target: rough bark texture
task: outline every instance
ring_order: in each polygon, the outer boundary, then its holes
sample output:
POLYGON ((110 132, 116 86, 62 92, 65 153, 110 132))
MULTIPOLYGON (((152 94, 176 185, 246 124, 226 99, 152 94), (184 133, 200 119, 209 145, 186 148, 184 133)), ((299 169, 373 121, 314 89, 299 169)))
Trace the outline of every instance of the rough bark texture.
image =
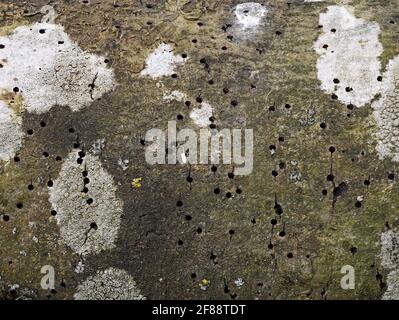
MULTIPOLYGON (((236 23, 235 6, 244 1, 226 0, 169 1, 110 0, 66 1, 57 0, 50 3, 56 13, 55 24, 62 25, 66 34, 85 52, 101 57, 114 74, 115 84, 86 106, 74 111, 68 105, 54 106, 47 112, 35 113, 23 108, 23 92, 1 90, 1 98, 22 118, 23 145, 13 158, 0 162, 0 298, 72 299, 85 280, 102 274, 102 270, 122 270, 120 278, 132 277, 131 287, 135 296, 158 299, 380 299, 387 289, 388 275, 391 271, 388 297, 398 297, 394 276, 399 261, 383 265, 380 254, 397 249, 391 240, 382 249, 382 233, 398 229, 399 190, 394 159, 380 157, 377 150, 379 126, 373 114, 372 100, 360 107, 348 105, 322 89, 317 73, 317 62, 320 56, 313 47, 324 31, 319 24, 320 15, 335 5, 350 7, 353 16, 378 24, 380 31, 378 39, 383 49, 378 58, 383 76, 390 60, 399 54, 399 4, 397 0, 374 1, 370 0, 305 2, 301 0, 283 1, 278 0, 260 1, 267 10, 256 30, 244 30, 236 23), (114 248, 79 255, 63 240, 49 194, 53 181, 57 181, 64 162, 74 150, 95 153, 107 175, 112 175, 116 196, 124 207, 114 248), (184 119, 176 120, 179 128, 199 129, 189 116, 192 110, 198 107, 197 96, 212 106, 216 128, 250 128, 254 130, 254 169, 251 175, 230 177, 231 165, 218 165, 215 173, 209 165, 148 165, 145 161, 143 139, 147 130, 154 128, 167 129, 167 122, 181 115, 184 119), (184 62, 173 67, 177 77, 168 75, 154 79, 142 73, 148 57, 162 43, 173 45, 174 56, 188 55, 184 62), (341 267, 349 264, 355 268, 355 290, 343 290, 340 285, 341 267), (46 264, 55 268, 55 291, 41 289, 41 269, 46 264), (181 91, 187 96, 181 101, 164 99, 165 92, 181 91), (327 175, 334 175, 333 181, 328 181, 327 175), (214 188, 220 188, 220 194, 214 194, 214 188)), ((48 1, 0 1, 0 37, 8 37, 18 26, 28 26, 40 21, 44 15, 40 10, 48 1)), ((92 97, 96 91, 96 78, 85 85, 92 97)), ((88 226, 89 233, 101 231, 100 221, 88 226)), ((392 88, 389 94, 390 101, 398 98, 392 88)), ((69 89, 74 90, 74 77, 69 89)), ((117 277, 112 286, 118 286, 117 277)))

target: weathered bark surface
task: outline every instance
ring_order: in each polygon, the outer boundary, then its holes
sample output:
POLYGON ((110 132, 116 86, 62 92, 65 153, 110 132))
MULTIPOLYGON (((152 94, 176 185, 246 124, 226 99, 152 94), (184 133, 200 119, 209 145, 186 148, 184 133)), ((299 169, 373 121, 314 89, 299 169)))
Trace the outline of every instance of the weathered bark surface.
MULTIPOLYGON (((57 16, 54 23, 64 26, 66 33, 83 51, 107 58, 107 68, 114 70, 116 86, 80 110, 73 111, 67 106, 55 106, 41 115, 21 110, 23 138, 18 160, 2 161, 0 181, 0 273, 0 297, 15 298, 19 296, 36 298, 71 299, 81 283, 101 270, 113 268, 125 270, 134 280, 142 295, 151 299, 255 299, 380 299, 386 290, 388 273, 392 270, 381 265, 381 233, 398 227, 399 200, 395 161, 381 158, 376 150, 378 127, 370 102, 361 107, 351 107, 322 90, 316 67, 319 56, 312 47, 324 30, 319 26, 319 16, 331 5, 342 5, 340 1, 306 3, 302 1, 258 1, 267 7, 268 12, 258 30, 249 35, 236 27, 235 6, 243 1, 153 1, 109 0, 53 1, 57 16), (115 244, 98 253, 95 248, 83 257, 63 240, 57 220, 51 213, 49 180, 57 182, 64 163, 77 142, 86 152, 95 149, 102 166, 113 178, 116 196, 123 202, 123 212, 115 244), (212 105, 216 128, 250 128, 254 130, 254 168, 251 175, 228 178, 232 165, 218 165, 216 173, 211 171, 211 165, 148 165, 145 161, 145 147, 141 142, 148 130, 154 128, 166 129, 168 121, 184 116, 177 123, 179 128, 198 128, 189 118, 199 96, 212 105), (188 60, 175 68, 177 78, 167 76, 157 79, 140 75, 147 58, 162 43, 174 44, 174 55, 187 54, 188 60), (40 269, 46 265, 53 266, 56 273, 55 291, 42 290, 40 269), (342 290, 340 269, 346 265, 354 266, 356 277, 355 290, 342 290), (188 97, 182 101, 164 101, 163 95, 174 90, 184 92, 188 97), (132 180, 142 177, 141 186, 132 187, 132 180), (84 259, 84 270, 76 273, 76 266, 84 259), (334 181, 327 181, 327 175, 334 175, 334 181), (220 188, 220 194, 214 194, 214 188, 220 188), (232 198, 226 198, 226 192, 232 192, 232 198), (184 101, 191 100, 189 108, 184 101)), ((356 18, 378 23, 380 29, 379 40, 384 49, 379 57, 384 73, 389 61, 399 54, 399 1, 346 1, 356 18)), ((49 1, 0 1, 0 35, 6 37, 17 27, 41 21, 40 8, 49 1)), ((20 93, 4 92, 1 97, 21 109, 23 103, 20 93)), ((105 183, 102 190, 109 193, 110 186, 105 183)), ((86 91, 95 90, 88 82, 86 91)))

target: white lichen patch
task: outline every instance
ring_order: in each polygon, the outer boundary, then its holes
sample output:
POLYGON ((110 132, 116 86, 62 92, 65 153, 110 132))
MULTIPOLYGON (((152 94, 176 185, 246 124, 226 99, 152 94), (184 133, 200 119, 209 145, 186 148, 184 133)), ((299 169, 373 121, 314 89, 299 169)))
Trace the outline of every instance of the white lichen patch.
POLYGON ((59 176, 54 182, 53 187, 49 188, 49 198, 53 209, 57 212, 56 216, 60 229, 61 236, 67 245, 73 249, 77 254, 84 255, 92 253, 95 254, 105 250, 114 248, 120 226, 123 209, 123 203, 116 195, 116 187, 114 183, 113 178, 102 166, 99 157, 89 153, 83 154, 77 151, 72 151, 65 160, 60 171, 59 176))
POLYGON ((169 44, 162 43, 146 58, 146 64, 145 68, 141 72, 141 76, 148 76, 154 79, 159 78, 165 76, 169 76, 175 73, 175 68, 179 65, 183 64, 187 60, 182 57, 173 53, 173 45, 169 44))
POLYGON ((77 291, 74 295, 74 300, 145 300, 145 296, 141 295, 140 290, 136 287, 136 283, 130 275, 126 271, 110 267, 109 269, 97 271, 96 275, 90 277, 77 287, 77 291))
POLYGON ((178 90, 174 90, 169 92, 169 91, 164 93, 163 96, 163 100, 167 102, 176 101, 182 102, 185 98, 186 100, 186 94, 178 90))
POLYGON ((65 32, 62 26, 50 23, 36 23, 28 26, 21 26, 15 29, 12 34, 0 38, 0 43, 3 47, 0 51, 0 61, 3 66, 0 71, 0 88, 9 91, 18 90, 24 99, 24 106, 27 111, 40 114, 49 111, 54 105, 69 106, 74 112, 88 105, 101 96, 115 87, 115 83, 113 71, 107 67, 104 57, 84 52, 77 44, 73 42, 65 32))
POLYGON ((379 91, 380 86, 377 80, 380 73, 381 64, 378 58, 384 49, 378 39, 380 32, 380 26, 375 22, 370 22, 363 19, 357 18, 344 6, 329 6, 326 13, 320 14, 319 24, 323 26, 323 33, 314 44, 315 50, 320 56, 317 62, 317 74, 318 78, 321 82, 321 89, 330 94, 335 94, 339 100, 346 104, 351 104, 360 107, 370 102, 379 91))
POLYGON ((371 106, 374 110, 374 114, 379 130, 377 134, 378 141, 377 150, 380 158, 383 159, 388 157, 395 161, 399 161, 399 56, 390 61, 387 66, 387 70, 384 74, 382 80, 381 93, 381 97, 373 102, 371 106))
POLYGON ((399 233, 393 231, 393 230, 389 230, 382 233, 381 236, 381 264, 384 268, 393 269, 399 267, 399 233))
POLYGON ((21 148, 22 143, 23 133, 21 127, 21 120, 20 116, 16 115, 14 111, 10 108, 8 106, 5 102, 0 100, 0 160, 4 160, 6 161, 13 157, 17 151, 21 148))
POLYGON ((381 233, 381 265, 385 268, 390 270, 387 279, 387 289, 382 298, 384 300, 399 300, 399 232, 391 230, 381 233))
POLYGON ((250 2, 246 3, 243 3, 236 6, 234 11, 237 21, 238 26, 243 29, 254 29, 261 25, 264 18, 268 12, 267 8, 262 4, 254 2, 250 2))
POLYGON ((193 109, 190 113, 190 117, 197 126, 201 128, 205 128, 211 124, 210 117, 211 117, 213 113, 213 109, 211 105, 210 104, 206 102, 202 102, 200 107, 198 108, 193 109))

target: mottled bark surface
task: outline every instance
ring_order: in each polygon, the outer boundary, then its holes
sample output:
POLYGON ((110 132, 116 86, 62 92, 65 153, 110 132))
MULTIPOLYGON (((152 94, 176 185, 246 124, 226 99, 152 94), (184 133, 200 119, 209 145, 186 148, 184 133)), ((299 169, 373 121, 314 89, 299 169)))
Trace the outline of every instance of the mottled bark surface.
MULTIPOLYGON (((313 47, 323 30, 319 24, 319 16, 331 5, 341 5, 339 1, 305 3, 301 1, 260 1, 269 9, 258 29, 249 34, 236 26, 235 6, 243 1, 162 1, 88 0, 88 1, 51 1, 58 16, 55 21, 83 51, 106 58, 107 67, 113 70, 117 85, 84 108, 73 112, 68 106, 53 106, 48 112, 37 114, 21 110, 23 139, 16 158, 0 162, 0 296, 6 298, 25 297, 59 299, 72 299, 79 285, 100 270, 114 268, 125 270, 134 280, 142 295, 151 299, 380 299, 386 290, 389 269, 381 265, 381 233, 398 228, 399 202, 396 163, 388 158, 381 160, 376 150, 378 129, 370 102, 359 108, 344 103, 322 90, 316 67, 319 56, 313 47), (103 168, 113 177, 117 197, 123 202, 123 213, 114 247, 84 255, 84 271, 76 272, 81 256, 63 241, 50 201, 51 181, 57 181, 64 162, 75 147, 80 150, 95 150, 103 168), (166 129, 168 121, 184 116, 177 122, 178 128, 198 128, 189 117, 199 95, 212 106, 216 128, 250 128, 254 130, 254 169, 250 175, 229 177, 232 165, 218 165, 215 173, 210 165, 148 165, 145 161, 145 146, 141 143, 147 130, 154 128, 166 129), (175 68, 176 77, 167 76, 157 79, 140 75, 147 58, 162 43, 173 44, 175 55, 187 55, 187 61, 175 68), (45 265, 54 266, 56 282, 53 292, 41 288, 41 268, 45 265), (356 278, 355 290, 343 290, 340 285, 343 265, 354 266, 356 278), (183 91, 187 98, 182 101, 164 101, 163 94, 174 90, 183 91), (142 177, 141 186, 132 187, 132 180, 142 177), (333 181, 328 181, 327 175, 334 175, 333 181), (220 194, 214 194, 214 188, 220 188, 220 194)), ((399 54, 399 1, 345 1, 356 17, 378 23, 380 29, 379 40, 383 48, 380 57, 383 74, 389 61, 399 54)), ((0 1, 0 36, 7 36, 17 27, 41 21, 40 8, 49 1, 0 1)), ((20 93, 4 92, 1 99, 18 107, 23 103, 20 93)), ((87 91, 94 89, 88 82, 87 91)))

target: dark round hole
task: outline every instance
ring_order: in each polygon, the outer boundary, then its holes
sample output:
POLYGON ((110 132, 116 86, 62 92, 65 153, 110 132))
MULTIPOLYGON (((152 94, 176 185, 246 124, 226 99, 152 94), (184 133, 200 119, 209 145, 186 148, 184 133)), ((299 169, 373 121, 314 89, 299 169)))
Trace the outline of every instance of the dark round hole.
POLYGON ((278 176, 278 172, 275 170, 273 170, 272 173, 273 177, 277 177, 278 176))
POLYGON ((288 109, 292 108, 291 107, 291 105, 289 104, 285 104, 285 108, 288 109))
POLYGON ((223 93, 225 94, 229 93, 229 89, 227 88, 223 88, 223 93))
POLYGON ((226 195, 227 198, 231 198, 232 196, 233 195, 229 192, 227 192, 226 195))
POLYGON ((237 187, 236 192, 237 194, 241 194, 242 193, 242 189, 238 188, 237 187))
POLYGON ((329 146, 329 151, 330 153, 334 153, 336 149, 334 148, 336 147, 331 146, 330 148, 329 146))
POLYGON ((189 276, 193 279, 195 279, 197 277, 196 273, 193 273, 189 276))
POLYGON ((238 103, 236 100, 232 100, 231 103, 232 106, 235 107, 239 104, 238 103))
POLYGON ((91 230, 92 229, 97 230, 98 227, 96 223, 94 222, 93 221, 90 225, 91 230))
POLYGON ((28 135, 32 135, 33 134, 33 130, 32 129, 28 129, 27 132, 28 135))
POLYGON ((327 195, 328 191, 325 189, 323 189, 322 192, 323 195, 327 195))
POLYGON ((49 153, 45 151, 41 154, 45 157, 48 157, 49 155, 49 153))
POLYGON ((334 181, 334 175, 330 174, 328 175, 327 176, 327 181, 334 181))
POLYGON ((85 185, 89 184, 90 183, 90 179, 86 177, 85 176, 84 180, 83 180, 85 185))
POLYGON ((14 157, 14 162, 19 162, 20 160, 21 159, 17 156, 14 157))
POLYGON ((285 231, 280 231, 279 234, 280 237, 285 237, 286 233, 285 231))
POLYGON ((321 124, 320 122, 320 128, 325 129, 327 127, 326 123, 322 122, 321 124))
POLYGON ((185 104, 188 108, 191 104, 191 102, 189 101, 185 101, 185 104))
POLYGON ((50 179, 47 183, 48 187, 52 187, 53 185, 53 181, 51 180, 50 179))
POLYGON ((287 256, 289 258, 293 258, 293 254, 292 253, 288 253, 287 256))
POLYGON ((370 181, 366 179, 365 181, 364 179, 364 185, 369 186, 370 185, 370 181))
POLYGON ((200 234, 202 233, 202 228, 198 227, 197 229, 197 233, 200 234))
POLYGON ((178 245, 183 245, 183 242, 180 238, 178 241, 178 245))
POLYGON ((45 29, 40 29, 39 32, 40 34, 44 34, 45 33, 45 29))
POLYGON ((362 207, 362 203, 359 201, 358 200, 355 204, 355 207, 358 208, 362 207))
POLYGON ((214 190, 214 194, 220 194, 221 191, 220 188, 215 188, 214 190))
POLYGON ((7 222, 8 220, 9 222, 9 218, 10 219, 8 215, 5 214, 3 215, 2 216, 3 221, 7 222))
POLYGON ((34 188, 35 187, 31 184, 28 185, 28 190, 32 191, 34 188))
POLYGON ((23 208, 23 204, 21 203, 17 203, 16 206, 18 209, 22 209, 23 208))
POLYGON ((273 220, 272 218, 270 222, 272 225, 276 225, 277 224, 277 220, 273 218, 273 220))
POLYGON ((177 207, 182 207, 183 206, 183 202, 180 200, 176 202, 177 207))
POLYGON ((178 120, 183 120, 184 117, 182 116, 184 115, 178 114, 177 117, 178 120))
POLYGON ((171 77, 175 79, 179 77, 178 76, 177 74, 172 74, 171 77))
POLYGON ((90 199, 87 199, 86 203, 87 201, 87 204, 91 205, 93 203, 93 199, 92 198, 88 198, 90 199))
POLYGON ((382 81, 383 77, 382 79, 382 76, 378 76, 377 79, 377 81, 382 81))
POLYGON ((234 179, 234 173, 233 172, 229 172, 228 174, 228 178, 233 179, 234 179))
POLYGON ((187 54, 185 53, 181 54, 181 55, 183 59, 187 58, 187 54))
POLYGON ((82 191, 84 193, 88 193, 88 188, 86 187, 84 187, 82 191))
POLYGON ((389 175, 388 173, 388 179, 390 180, 394 180, 395 176, 394 173, 390 173, 389 175))
POLYGON ((191 215, 186 215, 185 218, 187 221, 191 221, 192 219, 191 215))
POLYGON ((46 122, 42 121, 40 123, 41 128, 42 127, 46 127, 46 122))
POLYGON ((14 93, 18 93, 19 92, 19 88, 18 87, 14 87, 13 90, 14 93))
POLYGON ((58 213, 57 212, 56 210, 51 210, 51 212, 50 212, 52 216, 54 216, 58 213))
POLYGON ((196 100, 198 103, 202 103, 203 101, 204 100, 200 97, 197 97, 196 100))
POLYGON ((234 235, 235 233, 236 232, 232 229, 230 229, 229 232, 230 235, 234 235))
POLYGON ((217 170, 217 168, 214 164, 211 168, 212 173, 213 172, 216 172, 217 170))
POLYGON ((74 128, 70 128, 68 129, 69 133, 74 133, 75 131, 75 129, 74 128))
POLYGON ((79 157, 84 158, 86 154, 85 153, 84 151, 79 151, 78 153, 79 157))
POLYGON ((186 181, 190 183, 194 182, 193 181, 193 178, 189 176, 189 177, 186 178, 186 181))
POLYGON ((82 173, 83 178, 84 177, 87 177, 88 175, 87 169, 86 171, 85 169, 82 173))

